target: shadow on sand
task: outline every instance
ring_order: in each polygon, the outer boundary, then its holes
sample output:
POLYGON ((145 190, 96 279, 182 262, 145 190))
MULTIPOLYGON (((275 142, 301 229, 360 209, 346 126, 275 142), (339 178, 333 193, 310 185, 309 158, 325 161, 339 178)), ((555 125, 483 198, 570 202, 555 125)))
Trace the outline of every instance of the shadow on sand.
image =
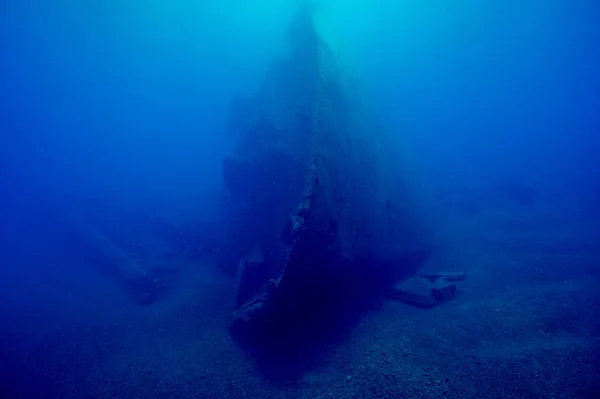
POLYGON ((377 311, 384 302, 386 294, 394 283, 412 276, 425 261, 430 257, 430 253, 418 253, 406 257, 401 264, 375 264, 369 259, 355 265, 354 269, 344 274, 342 281, 339 274, 330 278, 319 278, 318 283, 312 282, 311 297, 296 298, 295 303, 287 303, 285 308, 269 311, 269 317, 257 328, 242 334, 232 330, 232 333, 241 347, 253 356, 262 374, 274 383, 282 385, 294 385, 300 383, 304 374, 326 364, 330 352, 344 342, 352 331, 368 313, 377 311), (377 274, 369 273, 370 270, 378 270, 377 274))

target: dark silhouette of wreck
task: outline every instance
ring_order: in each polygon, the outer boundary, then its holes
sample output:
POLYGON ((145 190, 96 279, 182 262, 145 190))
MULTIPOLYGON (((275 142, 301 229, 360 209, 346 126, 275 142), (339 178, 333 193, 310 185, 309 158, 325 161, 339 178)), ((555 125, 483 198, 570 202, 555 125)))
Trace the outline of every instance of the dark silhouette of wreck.
POLYGON ((235 277, 238 297, 231 331, 240 341, 280 348, 322 335, 353 318, 368 299, 382 295, 399 279, 413 274, 432 251, 430 229, 423 216, 419 197, 402 165, 401 156, 386 140, 386 135, 354 89, 344 78, 335 55, 320 34, 314 22, 314 9, 306 3, 300 6, 288 30, 290 49, 289 57, 273 62, 257 94, 248 100, 235 99, 229 128, 238 141, 233 155, 223 161, 223 174, 227 191, 223 206, 224 230, 217 252, 219 266, 235 277))

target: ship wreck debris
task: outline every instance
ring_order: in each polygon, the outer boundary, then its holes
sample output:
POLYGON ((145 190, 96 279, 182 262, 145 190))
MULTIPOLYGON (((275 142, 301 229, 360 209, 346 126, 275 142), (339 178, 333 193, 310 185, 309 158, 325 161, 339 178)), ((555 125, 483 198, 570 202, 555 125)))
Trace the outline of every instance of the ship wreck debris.
POLYGON ((409 305, 421 308, 432 308, 454 298, 457 293, 457 283, 462 282, 466 280, 466 273, 462 272, 440 272, 436 273, 424 273, 400 282, 393 287, 387 296, 392 299, 399 300, 409 305))

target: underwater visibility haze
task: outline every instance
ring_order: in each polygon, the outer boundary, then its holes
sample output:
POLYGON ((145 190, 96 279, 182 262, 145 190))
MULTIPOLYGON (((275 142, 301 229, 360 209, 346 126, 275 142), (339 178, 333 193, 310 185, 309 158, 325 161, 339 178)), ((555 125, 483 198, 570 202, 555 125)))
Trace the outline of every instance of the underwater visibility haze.
POLYGON ((594 1, 315 0, 174 0, 82 2, 4 1, 0 6, 0 398, 600 398, 600 37, 600 4, 594 1))

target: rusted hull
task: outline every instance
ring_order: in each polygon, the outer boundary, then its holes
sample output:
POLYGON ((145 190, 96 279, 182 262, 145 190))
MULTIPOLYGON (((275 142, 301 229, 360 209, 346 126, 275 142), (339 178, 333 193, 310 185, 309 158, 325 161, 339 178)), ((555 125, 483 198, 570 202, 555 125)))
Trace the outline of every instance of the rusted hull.
POLYGON ((292 51, 289 58, 275 62, 266 77, 261 90, 245 107, 256 112, 240 112, 231 116, 239 141, 234 155, 224 161, 224 177, 228 190, 224 225, 226 229, 219 253, 220 266, 232 273, 245 289, 238 293, 238 308, 235 312, 234 330, 242 335, 275 330, 285 325, 292 326, 309 319, 318 311, 314 307, 334 308, 354 294, 388 283, 393 286, 393 279, 412 273, 431 251, 431 243, 418 206, 394 154, 387 153, 383 141, 384 133, 374 128, 356 96, 344 81, 333 53, 320 36, 314 24, 311 10, 301 7, 290 27, 289 34, 292 51), (246 260, 251 253, 260 253, 260 262, 246 260))

